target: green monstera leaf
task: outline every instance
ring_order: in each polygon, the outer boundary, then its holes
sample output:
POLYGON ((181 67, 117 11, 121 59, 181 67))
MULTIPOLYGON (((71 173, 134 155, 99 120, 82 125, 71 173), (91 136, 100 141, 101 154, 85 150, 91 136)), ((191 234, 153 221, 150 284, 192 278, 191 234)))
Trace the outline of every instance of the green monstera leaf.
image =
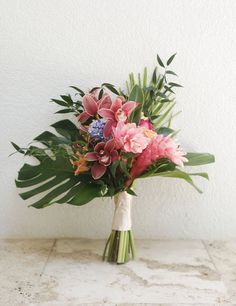
POLYGON ((21 153, 35 157, 39 161, 37 165, 24 164, 20 170, 16 182, 16 186, 19 188, 27 188, 27 191, 20 193, 21 198, 25 200, 37 195, 37 199, 33 204, 29 205, 38 208, 43 208, 56 203, 61 204, 66 203, 74 205, 84 205, 96 197, 102 196, 103 185, 94 183, 94 182, 89 174, 81 174, 77 176, 74 175, 74 168, 68 156, 68 152, 71 148, 72 144, 83 140, 77 127, 70 120, 62 120, 52 125, 59 135, 57 135, 47 131, 39 135, 35 140, 46 146, 46 150, 42 148, 31 146, 25 151, 19 148, 16 144, 12 145, 21 153))

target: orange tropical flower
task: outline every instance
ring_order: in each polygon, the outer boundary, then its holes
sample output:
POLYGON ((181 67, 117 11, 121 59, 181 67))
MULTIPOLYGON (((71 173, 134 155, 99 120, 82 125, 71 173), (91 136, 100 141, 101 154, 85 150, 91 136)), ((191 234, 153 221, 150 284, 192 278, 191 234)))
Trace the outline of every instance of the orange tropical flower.
POLYGON ((79 175, 81 173, 86 172, 90 169, 89 168, 87 165, 87 161, 85 157, 79 153, 77 153, 77 154, 79 158, 78 160, 74 161, 72 161, 72 164, 76 167, 77 167, 75 171, 75 175, 79 175))

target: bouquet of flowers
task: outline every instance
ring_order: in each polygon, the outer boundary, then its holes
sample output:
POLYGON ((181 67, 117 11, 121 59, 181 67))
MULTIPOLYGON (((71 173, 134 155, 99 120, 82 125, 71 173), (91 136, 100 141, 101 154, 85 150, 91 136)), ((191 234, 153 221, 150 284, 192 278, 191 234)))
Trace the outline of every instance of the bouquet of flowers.
POLYGON ((182 85, 169 81, 169 77, 177 76, 169 67, 176 54, 174 54, 164 63, 157 54, 157 61, 161 72, 155 68, 149 78, 147 68, 135 78, 133 72, 129 76, 125 90, 119 89, 109 83, 104 83, 100 86, 95 87, 86 93, 78 87, 71 86, 75 92, 74 96, 69 95, 61 95, 60 99, 51 100, 63 108, 56 112, 60 114, 75 113, 74 123, 67 119, 56 122, 52 126, 56 132, 45 131, 33 140, 39 145, 31 144, 25 148, 12 143, 15 149, 22 154, 35 157, 37 161, 37 165, 24 164, 20 170, 16 182, 17 188, 29 188, 24 192, 19 194, 23 200, 39 195, 36 200, 31 206, 38 208, 47 207, 55 203, 82 206, 95 198, 104 197, 114 197, 115 209, 112 231, 105 247, 103 258, 110 262, 123 263, 135 256, 135 246, 131 226, 131 198, 136 195, 132 185, 137 178, 147 178, 156 176, 178 178, 182 179, 201 192, 194 183, 192 177, 197 175, 207 179, 208 175, 204 173, 188 173, 182 170, 186 166, 195 166, 214 162, 214 156, 207 153, 187 153, 183 150, 175 139, 177 132, 171 128, 172 119, 179 113, 172 112, 175 105, 175 88, 182 85))

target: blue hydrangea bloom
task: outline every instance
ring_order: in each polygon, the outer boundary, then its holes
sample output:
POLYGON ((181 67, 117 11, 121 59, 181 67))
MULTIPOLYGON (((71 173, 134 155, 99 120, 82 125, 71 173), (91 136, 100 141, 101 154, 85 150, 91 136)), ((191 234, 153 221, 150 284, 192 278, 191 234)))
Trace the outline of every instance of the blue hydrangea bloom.
POLYGON ((107 138, 104 137, 103 131, 106 121, 103 119, 99 119, 97 120, 93 120, 89 127, 88 131, 91 137, 94 141, 107 141, 107 138))

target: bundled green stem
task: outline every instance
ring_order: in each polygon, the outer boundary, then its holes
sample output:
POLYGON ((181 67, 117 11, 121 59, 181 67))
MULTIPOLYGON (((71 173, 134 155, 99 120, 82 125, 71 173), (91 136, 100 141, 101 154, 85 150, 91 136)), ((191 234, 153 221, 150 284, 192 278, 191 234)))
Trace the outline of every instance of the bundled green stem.
POLYGON ((132 230, 122 231, 112 230, 112 231, 107 241, 104 251, 103 256, 103 260, 106 261, 121 264, 128 262, 131 258, 134 259, 136 255, 136 253, 133 234, 132 230))

